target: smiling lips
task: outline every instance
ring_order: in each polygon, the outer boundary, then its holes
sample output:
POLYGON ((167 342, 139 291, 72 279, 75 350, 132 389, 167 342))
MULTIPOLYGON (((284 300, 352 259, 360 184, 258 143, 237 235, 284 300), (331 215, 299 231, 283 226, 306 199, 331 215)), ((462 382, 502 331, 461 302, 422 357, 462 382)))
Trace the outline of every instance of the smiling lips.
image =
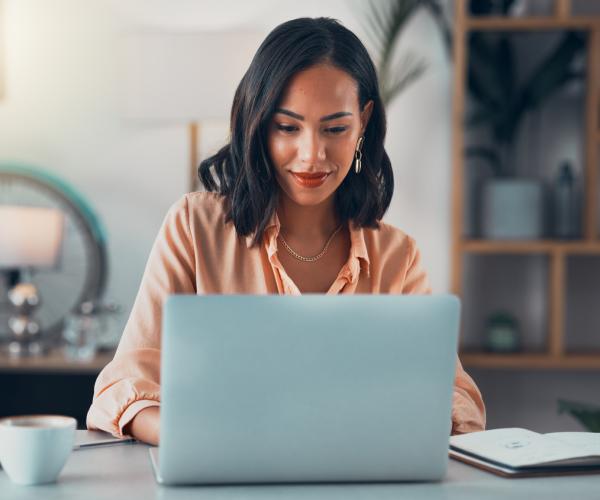
POLYGON ((292 176, 298 184, 299 184, 303 187, 314 188, 321 186, 325 181, 329 174, 328 172, 302 173, 295 172, 291 172, 292 176))

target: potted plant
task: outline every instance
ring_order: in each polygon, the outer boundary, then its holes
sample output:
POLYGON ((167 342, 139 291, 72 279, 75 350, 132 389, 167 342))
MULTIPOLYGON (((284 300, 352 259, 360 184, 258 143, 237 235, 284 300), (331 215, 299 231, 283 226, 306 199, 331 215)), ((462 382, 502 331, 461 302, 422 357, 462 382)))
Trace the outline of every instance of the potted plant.
MULTIPOLYGON (((516 73, 516 51, 514 39, 505 33, 472 32, 468 40, 469 62, 467 77, 469 93, 473 99, 474 109, 466 119, 468 128, 487 127, 491 144, 466 147, 465 156, 466 161, 483 160, 491 169, 491 178, 481 185, 481 231, 484 237, 495 239, 532 239, 541 237, 543 232, 543 186, 540 180, 520 178, 516 169, 515 144, 524 115, 538 108, 568 82, 582 78, 581 73, 573 70, 574 63, 585 47, 585 34, 578 32, 570 31, 563 34, 556 45, 525 81, 520 82, 516 73)), ((503 7, 506 15, 512 4, 507 1, 503 7)))

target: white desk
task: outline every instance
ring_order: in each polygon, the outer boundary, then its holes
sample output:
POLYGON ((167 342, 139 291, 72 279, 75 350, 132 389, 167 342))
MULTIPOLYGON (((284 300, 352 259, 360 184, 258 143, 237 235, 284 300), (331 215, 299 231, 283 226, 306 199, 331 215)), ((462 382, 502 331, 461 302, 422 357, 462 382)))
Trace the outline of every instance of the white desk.
POLYGON ((410 500, 433 499, 481 500, 514 498, 532 500, 570 499, 585 500, 600 500, 600 475, 591 475, 518 479, 504 479, 457 462, 450 460, 446 481, 439 483, 414 483, 339 485, 255 486, 211 487, 160 487, 155 482, 148 454, 148 446, 140 444, 121 444, 113 446, 84 449, 72 453, 56 484, 32 487, 17 486, 10 482, 4 471, 0 471, 0 500, 74 499, 81 500, 110 499, 114 500, 155 499, 270 499, 283 500, 288 499, 349 500, 406 499, 410 500))

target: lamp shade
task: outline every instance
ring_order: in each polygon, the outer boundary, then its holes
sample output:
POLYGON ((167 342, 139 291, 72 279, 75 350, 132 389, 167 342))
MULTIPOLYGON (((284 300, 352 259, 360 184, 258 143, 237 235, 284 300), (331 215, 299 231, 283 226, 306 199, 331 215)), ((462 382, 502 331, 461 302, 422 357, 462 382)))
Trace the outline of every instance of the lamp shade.
POLYGON ((124 109, 125 117, 132 120, 158 124, 228 119, 235 90, 265 35, 261 32, 237 30, 187 33, 168 33, 160 32, 131 34, 125 35, 123 55, 124 95, 124 109))
POLYGON ((11 269, 27 267, 44 268, 51 268, 56 266, 60 253, 62 245, 64 226, 64 215, 62 211, 56 209, 24 206, 0 205, 0 269, 11 269))

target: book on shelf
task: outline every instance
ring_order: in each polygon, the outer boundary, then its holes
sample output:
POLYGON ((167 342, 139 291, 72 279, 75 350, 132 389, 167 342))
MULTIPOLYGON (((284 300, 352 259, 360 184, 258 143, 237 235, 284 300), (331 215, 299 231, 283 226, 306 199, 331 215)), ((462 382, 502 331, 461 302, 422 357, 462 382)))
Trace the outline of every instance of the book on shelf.
POLYGON ((584 432, 560 432, 543 434, 520 428, 502 428, 459 435, 451 436, 449 453, 450 457, 505 477, 516 477, 581 473, 600 473, 600 433, 584 432))

